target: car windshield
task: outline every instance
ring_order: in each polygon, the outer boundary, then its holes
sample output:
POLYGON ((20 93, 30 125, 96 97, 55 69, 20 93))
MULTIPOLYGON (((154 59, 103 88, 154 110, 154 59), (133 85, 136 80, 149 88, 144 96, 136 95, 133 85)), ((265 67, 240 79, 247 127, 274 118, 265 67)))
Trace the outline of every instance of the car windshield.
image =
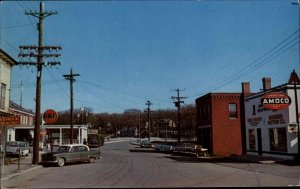
POLYGON ((68 152, 70 149, 70 147, 68 146, 60 146, 57 150, 57 152, 68 152))
POLYGON ((13 147, 18 147, 18 143, 14 142, 10 143, 9 142, 8 146, 13 147))

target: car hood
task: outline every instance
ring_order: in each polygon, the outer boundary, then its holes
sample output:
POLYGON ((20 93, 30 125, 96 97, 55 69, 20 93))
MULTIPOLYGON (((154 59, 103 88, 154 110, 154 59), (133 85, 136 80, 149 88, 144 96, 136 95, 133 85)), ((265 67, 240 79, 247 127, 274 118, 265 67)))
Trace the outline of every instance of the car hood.
POLYGON ((43 155, 47 156, 59 154, 66 153, 64 152, 48 152, 43 154, 43 155))

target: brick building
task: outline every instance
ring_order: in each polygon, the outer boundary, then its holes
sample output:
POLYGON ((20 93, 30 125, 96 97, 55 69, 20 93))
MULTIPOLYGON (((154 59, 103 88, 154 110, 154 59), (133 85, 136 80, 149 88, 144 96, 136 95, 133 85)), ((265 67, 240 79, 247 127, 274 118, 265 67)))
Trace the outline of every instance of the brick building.
POLYGON ((209 93, 197 99, 196 100, 197 121, 198 131, 197 136, 197 140, 199 144, 203 145, 203 147, 208 149, 209 153, 214 154, 228 156, 233 154, 240 155, 243 153, 242 134, 242 130, 241 123, 243 119, 241 112, 241 93, 209 93))

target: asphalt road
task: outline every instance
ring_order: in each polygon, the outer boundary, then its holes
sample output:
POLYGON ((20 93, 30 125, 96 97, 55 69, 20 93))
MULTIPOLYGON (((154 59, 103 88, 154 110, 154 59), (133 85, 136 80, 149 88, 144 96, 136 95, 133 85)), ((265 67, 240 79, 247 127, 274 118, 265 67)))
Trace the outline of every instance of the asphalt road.
POLYGON ((294 186, 299 185, 300 177, 300 166, 291 166, 275 164, 264 164, 220 161, 214 162, 208 161, 191 156, 184 156, 155 152, 140 148, 127 142, 107 144, 101 147, 102 154, 102 158, 91 164, 87 163, 65 165, 64 167, 41 167, 10 179, 1 184, 3 188, 148 188, 185 187, 183 188, 194 187, 254 187, 277 186, 294 186))

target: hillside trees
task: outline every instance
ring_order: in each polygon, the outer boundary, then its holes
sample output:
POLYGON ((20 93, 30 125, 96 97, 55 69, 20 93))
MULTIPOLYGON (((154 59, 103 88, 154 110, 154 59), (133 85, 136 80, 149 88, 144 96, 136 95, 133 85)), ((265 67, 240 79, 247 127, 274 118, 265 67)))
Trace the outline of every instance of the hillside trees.
MULTIPOLYGON (((108 134, 112 136, 128 136, 132 137, 135 136, 148 137, 148 130, 146 124, 147 120, 148 121, 146 112, 136 109, 128 109, 121 113, 93 113, 91 108, 86 108, 88 114, 84 114, 80 109, 74 109, 73 122, 75 124, 87 123, 90 124, 90 128, 95 129, 104 134, 108 134)), ((151 119, 151 129, 150 127, 151 136, 158 136, 163 134, 165 129, 171 131, 176 134, 177 130, 177 109, 161 109, 157 110, 153 110, 150 115, 151 119)), ((196 109, 194 104, 189 104, 181 107, 181 129, 182 137, 190 138, 195 137, 196 123, 196 109)), ((56 124, 70 124, 70 111, 63 111, 59 113, 58 120, 56 124)))

